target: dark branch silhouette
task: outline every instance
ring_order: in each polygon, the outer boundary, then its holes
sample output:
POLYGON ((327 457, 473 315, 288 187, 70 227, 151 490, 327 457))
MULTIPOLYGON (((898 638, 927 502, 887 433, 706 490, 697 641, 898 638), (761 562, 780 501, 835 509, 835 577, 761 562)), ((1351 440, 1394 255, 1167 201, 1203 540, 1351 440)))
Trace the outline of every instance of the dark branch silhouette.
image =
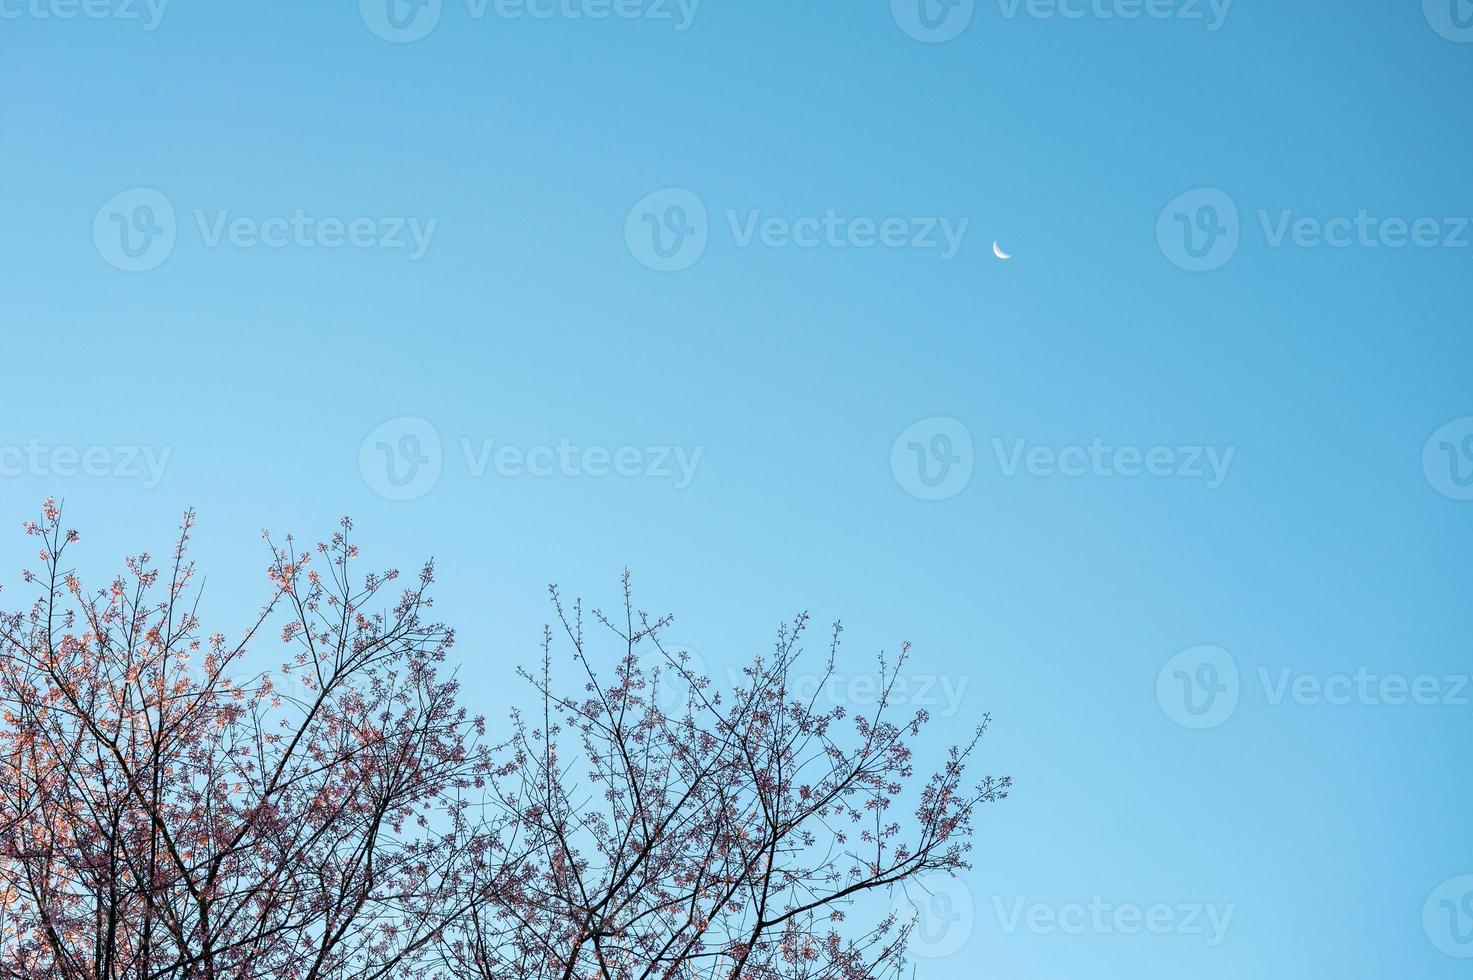
MULTIPOLYGON (((927 715, 891 721, 892 692, 909 652, 879 663, 881 696, 859 715, 797 694, 806 614, 780 630, 776 644, 723 690, 663 642, 669 621, 636 611, 627 576, 617 618, 567 603, 552 589, 558 631, 545 630, 540 670, 524 672, 535 707, 514 714, 506 743, 486 745, 484 723, 460 707, 458 683, 439 674, 454 635, 428 618, 432 565, 406 587, 396 572, 359 575, 351 521, 309 553, 268 539, 270 592, 258 616, 237 640, 202 634, 191 589, 190 512, 162 574, 142 554, 104 590, 87 593, 64 559, 77 539, 51 501, 27 531, 39 540, 39 569, 23 575, 40 593, 28 611, 0 617, 0 975, 15 980, 368 980, 381 977, 469 980, 653 980, 659 978, 858 980, 900 970, 910 925, 886 913, 888 892, 921 874, 964 870, 976 807, 1006 795, 1009 779, 988 777, 967 788, 963 773, 987 724, 918 777, 910 746, 927 715), (247 671, 246 654, 278 631, 290 657, 274 674, 247 671), (552 658, 566 646, 579 677, 574 695, 559 687, 552 658)), ((841 630, 834 627, 825 669, 832 673, 841 630)))

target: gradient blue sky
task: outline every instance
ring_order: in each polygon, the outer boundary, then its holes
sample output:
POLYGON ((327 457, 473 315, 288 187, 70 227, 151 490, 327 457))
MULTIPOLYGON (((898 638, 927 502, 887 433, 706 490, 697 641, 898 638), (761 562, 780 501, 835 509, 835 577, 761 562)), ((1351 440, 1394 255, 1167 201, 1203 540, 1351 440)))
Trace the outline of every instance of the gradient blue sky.
POLYGON ((0 251, 8 353, 0 451, 43 447, 0 478, 9 606, 30 547, 18 530, 47 493, 63 497, 91 568, 166 540, 183 507, 198 507, 208 610, 230 632, 263 594, 261 527, 313 536, 351 512, 372 558, 407 566, 435 554, 474 704, 495 716, 520 697, 510 670, 535 655, 548 581, 610 607, 627 564, 644 607, 678 615, 674 634, 716 670, 768 645, 777 622, 801 609, 846 623, 846 673, 863 676, 875 651, 914 641, 912 671, 965 692, 936 723, 932 751, 992 710, 985 765, 1016 777, 1015 795, 982 816, 976 862, 956 896, 976 908, 954 955, 918 961, 921 978, 1465 977, 1469 961, 1438 950, 1441 885, 1473 870, 1467 823, 1473 692, 1439 680, 1446 705, 1272 703, 1258 675, 1467 675, 1473 507, 1437 468, 1439 449, 1473 432, 1473 232, 1456 233, 1473 208, 1469 93, 1473 61, 1462 1, 1233 3, 1215 31, 1207 0, 1167 18, 1103 18, 1131 0, 1091 0, 1077 19, 997 0, 956 8, 945 43, 908 37, 905 2, 701 2, 687 31, 661 20, 479 17, 455 0, 421 41, 388 42, 355 3, 168 4, 154 30, 122 17, 58 19, 68 0, 0 0, 0 251), (740 246, 726 214, 799 219, 834 211, 845 217, 968 220, 961 250, 740 246), (317 217, 436 220, 429 250, 208 246, 194 212, 259 220, 301 212, 317 217), (681 447, 702 456, 689 488, 660 477, 473 474, 460 441, 517 446, 681 447), (1107 446, 1233 449, 1221 487, 1191 476, 1006 474, 993 441, 1056 453, 1097 440, 1107 446), (1096 898, 1113 906, 1232 907, 1222 943, 1201 935, 1007 929, 1002 917, 1020 901, 1061 912, 1096 898), (689 269, 652 272, 624 232, 635 203, 667 187, 689 190, 709 213, 709 245, 689 269), (1236 710, 1215 728, 1189 730, 1156 682, 1169 658, 1204 644, 1223 648, 1240 670, 1236 710), (389 500, 362 444, 380 424, 423 418, 442 442, 439 479, 413 500, 389 500), (105 202, 139 187, 157 189, 175 210, 177 242, 156 269, 121 272, 105 202), (1309 244, 1271 237, 1282 220, 1362 213, 1438 223, 1437 247, 1309 244), (1238 245, 1213 272, 1186 271, 1166 229, 1197 220, 1201 187, 1221 190, 1237 211, 1238 245), (891 447, 917 421, 926 452, 939 417, 970 477, 945 500, 922 500, 891 447), (129 474, 114 446, 170 452, 157 486, 129 474), (65 450, 106 449, 113 476, 67 475, 65 450))

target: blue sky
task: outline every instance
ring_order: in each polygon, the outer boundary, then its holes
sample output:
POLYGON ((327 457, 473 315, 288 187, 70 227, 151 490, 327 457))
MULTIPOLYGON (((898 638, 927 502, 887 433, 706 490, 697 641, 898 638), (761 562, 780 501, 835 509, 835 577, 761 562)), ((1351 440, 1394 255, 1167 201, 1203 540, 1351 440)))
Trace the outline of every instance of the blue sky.
POLYGON ((147 546, 160 553, 182 508, 197 506, 207 608, 227 631, 257 605, 266 561, 258 530, 317 535, 351 512, 371 556, 405 567, 434 554, 474 704, 496 717, 521 696, 509 675, 536 654, 547 582, 610 606, 627 565, 646 608, 677 614, 674 635, 717 671, 766 646, 778 622, 803 609, 846 625, 843 697, 862 703, 872 653, 913 641, 912 696, 936 714, 933 752, 993 711, 984 764, 1017 780, 1013 797, 982 816, 975 869, 926 914, 946 913, 920 977, 1464 976, 1473 950, 1473 848, 1466 829, 1473 690, 1466 689, 1473 463, 1473 245, 1468 88, 1473 72, 1473 10, 1462 0, 1362 4, 1115 0, 813 3, 573 0, 409 5, 0 0, 4 316, 10 353, 0 439, 9 604, 28 548, 18 529, 48 493, 64 498, 96 570, 147 546))

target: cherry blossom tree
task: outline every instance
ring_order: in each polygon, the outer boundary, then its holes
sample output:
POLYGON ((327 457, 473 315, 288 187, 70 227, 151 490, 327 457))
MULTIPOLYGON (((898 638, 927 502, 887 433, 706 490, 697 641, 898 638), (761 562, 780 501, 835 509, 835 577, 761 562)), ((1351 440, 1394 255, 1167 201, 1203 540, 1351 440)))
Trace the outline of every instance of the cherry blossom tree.
POLYGON ((964 770, 986 727, 986 718, 966 746, 950 749, 931 774, 918 782, 911 743, 928 720, 923 710, 897 724, 888 718, 909 651, 878 665, 880 695, 866 713, 818 703, 835 666, 841 628, 835 627, 816 683, 799 683, 806 614, 780 630, 772 652, 755 658, 728 691, 692 669, 690 655, 664 645, 669 620, 635 612, 626 572, 623 608, 617 620, 593 610, 590 638, 580 602, 568 607, 552 588, 558 625, 585 688, 576 697, 559 693, 553 680, 554 633, 545 632, 541 672, 523 674, 537 693, 537 711, 514 716, 516 771, 495 784, 502 833, 516 842, 515 857, 499 868, 446 947, 457 976, 479 980, 507 978, 633 980, 686 977, 728 980, 861 980, 900 970, 911 923, 889 913, 889 894, 925 873, 953 874, 965 868, 976 807, 1005 796, 1011 780, 989 777, 966 789, 964 770), (849 924, 866 897, 880 900, 864 927, 849 924), (907 788, 914 790, 910 813, 896 812, 907 788))
POLYGON ((484 721, 465 712, 455 678, 442 676, 453 632, 429 618, 432 565, 404 585, 397 572, 362 573, 350 521, 312 550, 267 538, 269 590, 259 612, 236 638, 203 632, 188 545, 195 515, 188 513, 163 571, 141 554, 102 590, 87 591, 66 557, 79 540, 50 500, 26 531, 37 540, 37 564, 22 579, 37 594, 26 611, 0 615, 0 977, 16 980, 368 980, 382 977, 457 980, 738 980, 861 980, 901 970, 911 923, 889 911, 891 894, 924 876, 965 870, 977 807, 1006 796, 1008 778, 965 779, 987 720, 965 742, 919 770, 915 750, 927 713, 892 720, 908 649, 878 664, 879 698, 859 712, 820 702, 840 647, 837 625, 817 672, 802 673, 806 615, 780 630, 775 644, 723 689, 664 641, 671 620, 637 611, 625 574, 622 611, 614 618, 551 594, 558 631, 544 630, 539 670, 523 671, 532 705, 512 715, 506 742, 487 744, 484 721), (279 643, 289 651, 278 671, 260 672, 254 664, 279 643))
POLYGON ((437 934, 454 915, 465 870, 479 859, 464 817, 466 795, 484 784, 489 762, 476 741, 481 724, 456 705, 457 685, 436 675, 452 638, 448 630, 425 620, 429 566, 407 587, 397 588, 397 572, 357 577, 349 521, 313 554, 269 543, 271 593, 255 623, 237 639, 202 634, 189 589, 195 571, 186 553, 194 514, 186 515, 166 572, 155 571, 148 554, 126 560, 126 571, 102 590, 88 593, 65 561, 77 533, 62 530, 60 510, 47 500, 42 521, 26 527, 39 543, 38 568, 23 575, 40 593, 28 611, 0 620, 0 975, 29 980, 196 978, 212 980, 408 977, 420 975, 437 934), (277 675, 239 676, 246 652, 275 616, 292 655, 277 675))

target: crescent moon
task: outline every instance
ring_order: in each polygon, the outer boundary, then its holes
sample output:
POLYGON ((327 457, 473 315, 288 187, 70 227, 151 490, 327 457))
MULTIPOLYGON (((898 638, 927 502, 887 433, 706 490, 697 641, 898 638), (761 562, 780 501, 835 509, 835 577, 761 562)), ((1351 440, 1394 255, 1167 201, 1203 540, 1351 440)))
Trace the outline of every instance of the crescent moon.
POLYGON ((1003 251, 996 240, 993 245, 993 251, 996 257, 1001 260, 1007 260, 1013 257, 1010 254, 1003 251))

